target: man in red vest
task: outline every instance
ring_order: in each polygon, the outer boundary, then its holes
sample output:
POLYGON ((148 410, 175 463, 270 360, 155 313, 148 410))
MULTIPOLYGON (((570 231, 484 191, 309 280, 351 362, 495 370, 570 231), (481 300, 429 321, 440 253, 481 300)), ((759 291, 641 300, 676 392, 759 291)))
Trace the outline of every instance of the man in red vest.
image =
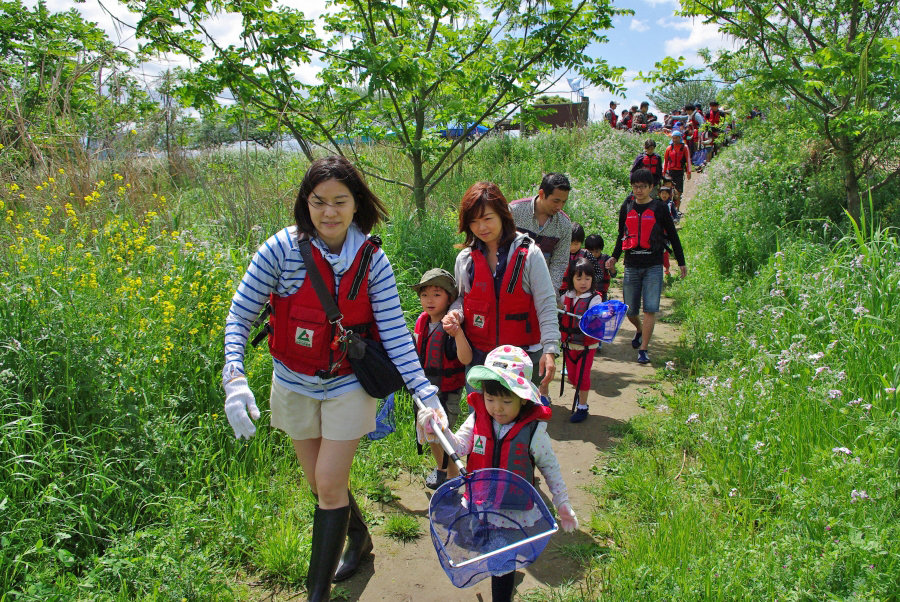
POLYGON ((691 161, 690 150, 683 142, 682 133, 676 130, 672 132, 672 144, 667 147, 664 156, 663 167, 664 179, 671 180, 676 190, 676 200, 680 201, 681 195, 683 192, 685 173, 688 180, 691 180, 691 161))
POLYGON ((614 251, 606 264, 607 269, 613 270, 619 257, 624 253, 625 269, 623 283, 623 298, 628 307, 626 315, 637 331, 632 341, 632 348, 639 349, 637 363, 649 364, 648 346, 655 324, 663 283, 663 254, 668 242, 679 265, 682 278, 686 278, 687 272, 683 250, 669 209, 660 201, 649 196, 654 179, 649 170, 640 169, 631 174, 632 194, 623 203, 619 213, 619 234, 614 251), (643 321, 638 313, 643 304, 643 321))
POLYGON ((617 105, 616 101, 610 101, 608 111, 604 115, 604 120, 609 123, 612 128, 615 129, 617 125, 618 115, 616 111, 617 105))

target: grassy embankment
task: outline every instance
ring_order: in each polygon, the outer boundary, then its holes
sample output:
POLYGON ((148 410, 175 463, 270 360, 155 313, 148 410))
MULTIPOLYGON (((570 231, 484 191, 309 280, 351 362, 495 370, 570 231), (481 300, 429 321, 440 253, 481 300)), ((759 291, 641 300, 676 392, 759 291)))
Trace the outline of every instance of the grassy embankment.
MULTIPOLYGON (((242 597, 241 573, 298 585, 306 572, 312 504, 285 436, 264 427, 251 442, 236 442, 222 412, 220 376, 223 321, 236 283, 255 249, 271 232, 290 223, 292 199, 307 164, 296 156, 252 153, 207 155, 190 162, 176 187, 163 168, 128 160, 117 166, 101 164, 102 172, 80 172, 65 163, 38 177, 3 164, 0 196, 0 529, 0 599, 231 600, 242 597)), ((409 320, 419 314, 415 297, 402 293, 427 267, 452 267, 456 234, 455 206, 467 186, 479 179, 496 180, 510 199, 534 193, 542 171, 568 171, 577 188, 567 210, 592 233, 599 230, 611 241, 614 212, 624 194, 628 164, 639 151, 640 139, 599 128, 543 134, 527 140, 498 139, 485 142, 461 172, 446 179, 432 196, 429 214, 418 222, 405 202, 406 194, 373 180, 374 189, 387 203, 394 219, 380 230, 395 270, 409 320)), ((352 487, 371 501, 391 499, 388 482, 403 470, 424 475, 425 463, 414 451, 409 400, 401 397, 398 435, 364 445, 354 464, 352 487)), ((249 351, 247 368, 265 420, 270 361, 266 351, 249 351)), ((393 167, 391 177, 405 177, 402 159, 384 149, 374 149, 369 160, 393 167)), ((367 504, 376 521, 379 506, 367 504)))
POLYGON ((900 241, 879 215, 892 215, 893 199, 875 199, 876 214, 855 230, 844 221, 843 231, 826 217, 839 218, 840 187, 828 166, 811 166, 809 148, 797 135, 771 128, 726 151, 709 171, 709 180, 694 201, 682 235, 692 274, 674 290, 686 341, 679 361, 659 371, 676 384, 674 396, 631 423, 624 444, 611 451, 596 470, 605 477, 597 493, 598 510, 591 520, 592 530, 609 545, 579 552, 592 556, 595 569, 587 581, 551 595, 553 600, 897 600, 900 596, 900 430, 897 389, 900 378, 900 241))

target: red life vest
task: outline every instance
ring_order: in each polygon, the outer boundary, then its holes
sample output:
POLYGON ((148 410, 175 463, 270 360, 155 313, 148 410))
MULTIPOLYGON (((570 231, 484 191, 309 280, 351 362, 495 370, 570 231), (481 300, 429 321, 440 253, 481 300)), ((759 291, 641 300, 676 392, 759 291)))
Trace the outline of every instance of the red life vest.
POLYGON ((714 111, 716 112, 708 111, 705 116, 706 120, 712 125, 717 125, 721 120, 721 116, 723 115, 719 110, 714 111))
POLYGON ((656 176, 660 175, 660 157, 656 154, 648 155, 644 152, 642 161, 643 163, 644 169, 648 169, 656 176))
POLYGON ((664 248, 664 237, 661 226, 657 223, 655 213, 657 206, 657 200, 652 198, 643 211, 639 214, 635 208, 635 201, 631 199, 627 208, 625 221, 626 231, 622 244, 622 250, 648 250, 652 252, 656 252, 664 248))
POLYGON ((482 351, 488 351, 504 344, 526 347, 540 342, 540 329, 533 297, 524 291, 523 285, 525 265, 532 239, 525 237, 510 259, 505 271, 499 294, 495 294, 493 277, 487 261, 482 252, 475 249, 471 251, 474 273, 471 289, 465 296, 463 301, 464 329, 471 345, 482 351))
POLYGON ((610 109, 604 114, 605 120, 609 122, 612 128, 616 127, 618 119, 618 116, 614 110, 610 109))
POLYGON ((682 171, 686 167, 689 155, 689 150, 684 143, 677 145, 674 144, 666 148, 666 157, 665 162, 667 171, 668 170, 682 171))
MULTIPOLYGON (((560 316, 561 341, 584 346, 589 346, 597 343, 598 339, 586 336, 581 330, 579 326, 579 319, 564 314, 560 316)), ((596 292, 589 297, 581 298, 564 297, 564 306, 566 312, 573 313, 581 316, 587 311, 592 301, 599 293, 596 292)))
MULTIPOLYGON (((473 431, 474 443, 473 448, 467 459, 467 472, 488 468, 500 468, 514 473, 533 484, 535 475, 530 446, 539 421, 550 421, 552 414, 552 408, 531 402, 524 406, 518 418, 509 432, 500 439, 495 439, 492 420, 485 407, 483 395, 475 391, 467 397, 468 405, 474 409, 475 421, 473 431)), ((515 487, 502 491, 503 499, 500 507, 509 508, 530 509, 534 504, 524 492, 515 487), (522 503, 527 499, 528 504, 522 503)), ((479 502, 479 487, 471 487, 475 503, 479 502)), ((494 496, 502 492, 493 490, 494 496)))
POLYGON ((465 383, 464 365, 457 359, 453 360, 448 359, 444 351, 445 340, 449 337, 440 324, 429 334, 430 318, 426 312, 422 312, 415 324, 416 349, 425 375, 432 384, 438 387, 441 392, 455 392, 462 388, 465 383))
MULTIPOLYGON (((328 372, 331 365, 339 356, 339 351, 332 350, 330 345, 336 335, 336 327, 330 323, 313 287, 311 278, 307 277, 299 289, 293 294, 283 297, 271 293, 269 302, 272 308, 269 323, 272 330, 269 336, 269 348, 272 356, 294 371, 306 375, 327 378, 349 374, 352 370, 346 356, 334 372, 328 372)), ((345 329, 351 330, 371 339, 380 341, 368 292, 369 270, 371 258, 381 242, 376 238, 367 240, 359 249, 352 265, 341 277, 341 285, 336 301, 343 317, 342 322, 345 329)), ((335 286, 334 275, 330 265, 315 245, 310 245, 314 261, 330 293, 334 296, 335 286)))
POLYGON ((575 253, 570 253, 569 260, 560 288, 560 294, 564 294, 568 289, 567 281, 570 271, 578 260, 579 259, 586 257, 586 252, 584 248, 583 248, 575 253))

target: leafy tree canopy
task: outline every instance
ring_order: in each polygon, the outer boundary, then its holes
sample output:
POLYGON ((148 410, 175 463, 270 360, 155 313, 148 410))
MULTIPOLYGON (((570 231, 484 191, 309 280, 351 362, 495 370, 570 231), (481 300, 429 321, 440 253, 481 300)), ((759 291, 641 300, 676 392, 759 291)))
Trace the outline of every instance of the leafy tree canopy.
MULTIPOLYGON (((859 215, 861 181, 869 181, 874 190, 882 187, 900 174, 893 143, 900 133, 900 11, 897 0, 763 0, 748 3, 736 0, 682 0, 681 15, 700 18, 718 25, 721 32, 736 40, 736 50, 721 50, 709 65, 720 79, 736 83, 735 95, 745 98, 782 98, 789 102, 799 120, 808 120, 817 133, 829 143, 842 169, 849 213, 855 217, 859 215)), ((694 79, 701 71, 683 68, 683 59, 668 58, 658 64, 651 78, 665 82, 694 79)))
POLYGON ((632 12, 614 8, 609 0, 415 0, 334 0, 333 11, 323 17, 326 36, 322 39, 302 12, 264 0, 197 2, 193 0, 130 0, 127 6, 141 14, 137 31, 146 52, 178 51, 192 58, 198 66, 194 78, 183 92, 195 106, 213 103, 224 92, 282 122, 310 157, 314 144, 353 157, 364 170, 376 177, 387 179, 365 160, 360 144, 375 140, 394 145, 410 160, 411 178, 393 182, 410 190, 419 209, 436 184, 478 143, 477 139, 463 150, 466 137, 449 140, 437 136, 432 126, 451 123, 493 124, 528 105, 567 72, 574 69, 591 83, 618 92, 623 71, 585 53, 589 45, 607 40, 600 32, 611 27, 613 16, 632 12), (241 14, 244 20, 239 43, 227 45, 208 34, 206 20, 222 12, 241 14), (303 83, 296 73, 315 57, 324 64, 317 84, 303 83))
POLYGON ((536 104, 569 104, 573 101, 564 97, 557 95, 542 95, 536 99, 536 104))
POLYGON ((716 83, 706 80, 687 80, 673 82, 660 87, 653 92, 648 94, 648 98, 663 112, 670 114, 677 109, 682 109, 688 104, 702 103, 705 107, 711 99, 717 99, 721 102, 717 97, 719 93, 719 87, 716 83))

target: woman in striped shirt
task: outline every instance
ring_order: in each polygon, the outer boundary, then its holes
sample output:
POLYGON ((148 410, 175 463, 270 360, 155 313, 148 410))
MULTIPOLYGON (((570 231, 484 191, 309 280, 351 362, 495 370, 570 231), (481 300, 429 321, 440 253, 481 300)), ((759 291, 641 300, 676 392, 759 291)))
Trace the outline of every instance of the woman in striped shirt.
POLYGON ((341 309, 343 325, 372 338, 380 339, 408 387, 425 405, 441 411, 436 394, 422 370, 400 306, 396 282, 389 259, 367 234, 387 213, 354 166, 342 156, 316 160, 305 174, 294 209, 295 225, 279 231, 260 246, 235 293, 226 323, 223 380, 226 392, 225 411, 237 437, 249 438, 256 432, 252 420, 260 416, 243 370, 244 351, 254 320, 268 301, 275 309, 270 320, 269 344, 274 366, 270 395, 271 425, 288 433, 309 485, 318 500, 314 520, 311 556, 307 582, 309 600, 329 600, 331 581, 348 578, 373 546, 362 516, 348 489, 350 468, 360 437, 375 429, 377 400, 366 394, 335 342, 335 331, 317 297, 299 248, 299 239, 308 238, 313 259, 341 309), (345 538, 349 539, 346 551, 341 555, 345 538))

